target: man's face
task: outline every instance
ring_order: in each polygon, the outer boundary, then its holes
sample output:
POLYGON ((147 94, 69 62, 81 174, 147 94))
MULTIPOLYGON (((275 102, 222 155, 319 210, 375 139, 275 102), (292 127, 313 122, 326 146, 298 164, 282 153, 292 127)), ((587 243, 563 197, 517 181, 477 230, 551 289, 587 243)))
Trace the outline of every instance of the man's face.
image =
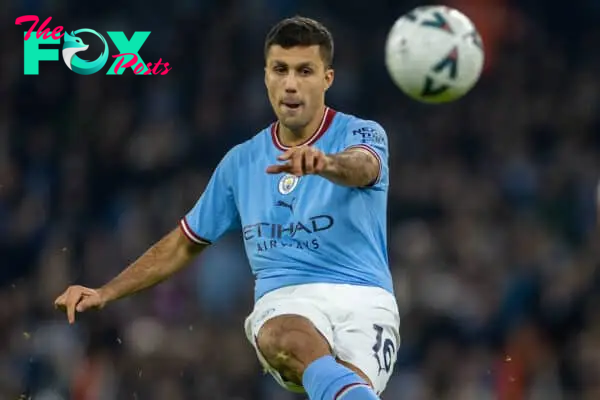
POLYGON ((285 49, 278 45, 272 45, 268 51, 265 70, 265 82, 271 104, 281 124, 292 130, 301 129, 311 122, 315 118, 321 118, 315 115, 324 104, 324 94, 333 81, 333 70, 325 66, 318 45, 301 47, 294 47, 285 49))

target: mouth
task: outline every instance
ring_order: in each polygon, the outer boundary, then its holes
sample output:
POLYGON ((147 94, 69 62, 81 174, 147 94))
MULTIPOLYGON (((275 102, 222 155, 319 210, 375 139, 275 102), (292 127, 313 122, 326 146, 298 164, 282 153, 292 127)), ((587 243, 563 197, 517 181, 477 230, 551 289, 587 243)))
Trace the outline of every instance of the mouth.
POLYGON ((300 108, 303 105, 302 102, 298 101, 282 101, 281 104, 284 108, 292 110, 296 110, 300 108))

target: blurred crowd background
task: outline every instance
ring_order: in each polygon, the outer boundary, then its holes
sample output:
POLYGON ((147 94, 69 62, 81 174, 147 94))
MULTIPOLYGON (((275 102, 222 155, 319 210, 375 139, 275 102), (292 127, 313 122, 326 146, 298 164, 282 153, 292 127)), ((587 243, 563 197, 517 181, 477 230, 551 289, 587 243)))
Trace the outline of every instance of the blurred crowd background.
POLYGON ((390 256, 402 318, 403 341, 394 375, 383 398, 387 400, 553 400, 600 399, 600 278, 596 272, 600 237, 596 234, 594 201, 600 158, 598 95, 600 3, 596 0, 562 3, 509 0, 452 0, 445 4, 460 8, 477 23, 486 46, 487 64, 480 84, 463 100, 446 106, 425 106, 410 101, 393 86, 383 66, 383 45, 387 31, 396 17, 424 1, 177 0, 165 3, 136 0, 95 2, 11 0, 3 2, 0 94, 0 399, 50 400, 179 399, 234 400, 296 400, 262 374, 241 324, 252 306, 253 283, 239 236, 231 235, 208 250, 186 271, 152 290, 112 305, 101 312, 82 314, 73 327, 53 307, 53 300, 69 284, 102 285, 173 227, 197 200, 217 162, 231 146, 250 137, 273 120, 263 85, 263 39, 270 26, 281 18, 298 13, 322 20, 336 37, 336 81, 328 96, 329 106, 381 122, 390 135, 391 190, 389 202, 390 256), (61 62, 42 62, 39 76, 23 75, 23 30, 13 20, 25 13, 54 18, 48 27, 89 28, 99 31, 152 31, 140 53, 145 62, 168 61, 173 69, 165 76, 135 77, 130 70, 121 76, 79 76, 61 62))

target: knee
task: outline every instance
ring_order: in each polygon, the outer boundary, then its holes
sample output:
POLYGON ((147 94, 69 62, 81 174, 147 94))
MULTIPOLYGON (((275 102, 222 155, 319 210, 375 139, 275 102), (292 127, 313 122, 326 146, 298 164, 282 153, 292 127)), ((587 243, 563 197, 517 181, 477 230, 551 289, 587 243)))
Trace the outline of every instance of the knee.
POLYGON ((257 340, 257 344, 262 354, 273 368, 287 370, 301 376, 305 368, 313 361, 323 356, 331 353, 328 343, 310 321, 303 317, 283 315, 274 318, 266 322, 260 330, 257 340))

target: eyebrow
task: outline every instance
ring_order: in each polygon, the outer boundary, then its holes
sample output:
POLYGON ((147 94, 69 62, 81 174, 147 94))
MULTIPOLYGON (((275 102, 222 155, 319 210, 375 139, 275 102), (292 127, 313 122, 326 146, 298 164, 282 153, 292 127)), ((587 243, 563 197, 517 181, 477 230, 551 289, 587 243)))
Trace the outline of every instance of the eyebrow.
MULTIPOLYGON (((297 68, 314 67, 316 66, 314 62, 301 62, 294 67, 297 68)), ((273 60, 273 65, 278 66, 289 66, 289 64, 285 62, 279 60, 275 60, 274 62, 273 60)))

